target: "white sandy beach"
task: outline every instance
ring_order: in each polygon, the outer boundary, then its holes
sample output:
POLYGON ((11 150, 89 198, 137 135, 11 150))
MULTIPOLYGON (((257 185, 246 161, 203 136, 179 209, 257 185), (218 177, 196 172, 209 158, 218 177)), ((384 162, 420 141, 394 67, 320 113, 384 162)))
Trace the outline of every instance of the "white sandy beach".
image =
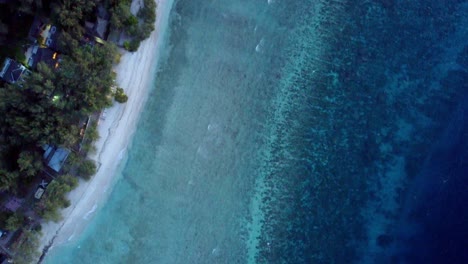
POLYGON ((53 247, 71 240, 82 232, 92 217, 97 209, 101 207, 106 199, 115 180, 117 169, 126 152, 135 130, 141 112, 154 79, 169 20, 169 13, 172 6, 173 0, 155 0, 158 4, 157 11, 157 18, 155 24, 155 29, 147 40, 143 41, 137 52, 131 53, 125 52, 116 68, 118 85, 124 89, 129 98, 127 103, 123 104, 116 103, 110 108, 106 110, 98 126, 100 138, 95 145, 98 151, 88 157, 98 162, 98 172, 89 182, 81 181, 79 186, 68 195, 71 202, 71 206, 62 211, 63 220, 58 223, 49 222, 42 225, 42 236, 40 242, 40 251, 49 246, 53 247))

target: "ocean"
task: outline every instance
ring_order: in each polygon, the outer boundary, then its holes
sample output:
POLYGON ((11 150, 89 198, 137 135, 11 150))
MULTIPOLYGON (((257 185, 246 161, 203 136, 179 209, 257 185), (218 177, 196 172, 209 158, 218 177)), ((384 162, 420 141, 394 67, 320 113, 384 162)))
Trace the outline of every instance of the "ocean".
POLYGON ((45 258, 44 263, 339 263, 468 263, 468 223, 468 33, 468 1, 413 0, 334 1, 324 0, 206 0, 176 0, 171 10, 169 35, 165 50, 168 54, 158 71, 131 145, 107 202, 96 214, 82 234, 67 244, 54 247, 45 258))

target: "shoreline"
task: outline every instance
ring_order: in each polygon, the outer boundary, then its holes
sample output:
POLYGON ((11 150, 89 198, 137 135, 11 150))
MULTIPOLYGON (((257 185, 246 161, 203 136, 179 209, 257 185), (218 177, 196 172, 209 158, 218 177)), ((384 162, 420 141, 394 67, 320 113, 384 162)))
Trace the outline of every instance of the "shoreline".
POLYGON ((51 222, 42 223, 42 235, 39 241, 40 263, 54 246, 64 244, 73 240, 75 236, 83 232, 96 211, 104 204, 116 179, 116 174, 130 143, 136 128, 142 109, 146 102, 150 89, 155 77, 161 55, 169 20, 169 16, 173 0, 154 0, 157 4, 155 27, 149 38, 141 42, 139 49, 135 53, 124 52, 119 63, 113 68, 117 74, 116 81, 119 87, 123 88, 128 96, 128 101, 122 105, 116 102, 112 107, 104 109, 99 121, 98 128, 100 138, 95 142, 96 152, 87 156, 96 162, 98 168, 96 174, 88 182, 80 179, 79 186, 66 196, 71 201, 71 206, 61 211, 63 219, 57 223, 51 222))

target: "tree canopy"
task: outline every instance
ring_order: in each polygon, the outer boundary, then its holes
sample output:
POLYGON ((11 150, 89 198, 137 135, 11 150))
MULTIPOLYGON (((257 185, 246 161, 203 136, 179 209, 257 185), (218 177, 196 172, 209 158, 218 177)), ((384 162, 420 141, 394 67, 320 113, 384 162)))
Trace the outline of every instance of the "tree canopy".
POLYGON ((63 41, 64 47, 71 47, 68 54, 63 54, 59 69, 52 69, 44 63, 39 63, 36 71, 28 73, 23 82, 12 84, 6 84, 0 91, 0 110, 4 116, 0 121, 0 157, 8 158, 8 162, 0 162, 0 190, 7 191, 15 191, 20 178, 35 177, 43 168, 41 147, 47 144, 72 148, 80 142, 81 138, 80 132, 81 120, 94 113, 112 104, 112 93, 110 87, 114 85, 114 76, 112 72, 113 59, 117 57, 117 48, 111 44, 89 46, 91 45, 78 46, 76 40, 70 37, 65 37, 63 41))
POLYGON ((14 257, 14 263, 22 264, 31 263, 37 260, 40 255, 38 251, 39 241, 38 233, 35 231, 23 230, 23 238, 19 241, 17 245, 13 245, 17 253, 14 257))
POLYGON ((17 146, 42 145, 52 143, 59 145, 70 146, 76 143, 79 135, 78 123, 79 119, 103 108, 111 105, 110 94, 110 88, 113 84, 113 77, 111 73, 112 61, 108 58, 113 58, 116 51, 115 47, 108 45, 90 47, 83 46, 73 50, 69 56, 64 55, 59 68, 56 72, 40 62, 36 72, 31 73, 21 85, 6 85, 5 89, 0 89, 0 109, 6 117, 0 121, 1 131, 4 137, 4 143, 17 146))
POLYGON ((61 208, 65 208, 69 206, 71 202, 64 196, 69 192, 74 189, 78 185, 78 181, 76 177, 69 175, 63 175, 56 180, 52 181, 49 185, 42 199, 38 204, 36 208, 37 213, 46 220, 53 221, 57 222, 62 219, 59 211, 61 208))
POLYGON ((53 14, 58 18, 58 22, 64 27, 68 28, 69 27, 74 27, 81 24, 80 23, 83 18, 86 14, 91 12, 95 6, 95 1, 79 0, 57 0, 53 5, 53 14))
MULTIPOLYGON (((92 149, 92 142, 99 137, 91 116, 111 105, 114 98, 118 101, 125 102, 128 98, 120 87, 116 94, 111 91, 115 78, 112 67, 118 60, 120 55, 115 45, 101 42, 92 44, 83 37, 85 21, 95 22, 97 18, 109 17, 105 9, 110 13, 111 24, 113 28, 128 34, 131 39, 129 48, 136 51, 141 40, 147 37, 153 29, 155 17, 155 4, 153 0, 144 0, 144 7, 135 15, 130 12, 131 0, 88 1, 84 0, 18 0, 0 4, 2 17, 0 21, 0 59, 10 57, 25 65, 24 49, 30 42, 29 28, 35 18, 40 17, 41 22, 52 23, 59 34, 55 47, 48 47, 59 54, 58 64, 51 66, 41 62, 33 70, 23 74, 22 79, 14 84, 0 83, 0 110, 4 116, 0 120, 0 192, 8 192, 20 195, 38 187, 38 175, 50 174, 47 170, 43 173, 46 162, 44 158, 44 146, 49 145, 73 149, 66 164, 73 159, 78 160, 74 165, 65 165, 61 172, 68 174, 59 176, 48 185, 41 200, 34 200, 35 213, 46 220, 58 221, 60 217, 59 209, 71 205, 65 195, 78 185, 78 175, 87 180, 96 172, 96 163, 85 158, 86 152, 92 149), (83 136, 83 127, 91 129, 83 136)), ((15 263, 29 263, 37 257, 38 234, 29 227, 22 229, 24 235, 11 247, 15 253, 15 263)), ((25 219, 22 214, 16 214, 2 220, 3 229, 16 230, 22 226, 25 219)))
POLYGON ((154 29, 154 24, 156 17, 156 4, 154 0, 143 0, 143 4, 141 8, 135 16, 130 11, 131 1, 127 0, 115 0, 111 2, 111 14, 112 12, 110 23, 114 29, 123 30, 130 38, 129 40, 124 42, 124 48, 130 51, 137 51, 141 41, 147 38, 154 29))

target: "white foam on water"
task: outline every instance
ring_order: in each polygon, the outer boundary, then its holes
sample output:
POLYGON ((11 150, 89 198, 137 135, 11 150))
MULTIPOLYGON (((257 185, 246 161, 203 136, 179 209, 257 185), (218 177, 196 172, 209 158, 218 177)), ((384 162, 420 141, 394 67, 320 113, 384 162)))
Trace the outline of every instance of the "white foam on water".
POLYGON ((208 159, 209 155, 208 150, 206 150, 206 148, 202 145, 200 145, 197 150, 197 154, 204 158, 204 159, 208 159))
POLYGON ((262 51, 262 47, 263 47, 265 41, 263 37, 258 44, 256 46, 255 51, 259 53, 262 51))
POLYGON ((121 150, 118 155, 117 160, 120 160, 118 161, 122 160, 122 159, 124 156, 126 149, 125 148, 121 150))
POLYGON ((219 256, 220 252, 218 244, 214 249, 213 247, 211 254, 214 256, 219 256))
POLYGON ((219 122, 213 121, 215 122, 211 121, 207 127, 207 130, 211 132, 218 132, 222 130, 223 128, 221 123, 219 122))
POLYGON ((257 44, 255 50, 257 51, 255 52, 260 52, 260 44, 257 44))
POLYGON ((219 126, 219 125, 215 123, 211 123, 207 126, 207 130, 210 131, 215 130, 220 127, 219 126))
POLYGON ((97 208, 97 204, 94 204, 91 210, 87 212, 83 218, 83 219, 87 220, 90 215, 95 212, 97 208))

